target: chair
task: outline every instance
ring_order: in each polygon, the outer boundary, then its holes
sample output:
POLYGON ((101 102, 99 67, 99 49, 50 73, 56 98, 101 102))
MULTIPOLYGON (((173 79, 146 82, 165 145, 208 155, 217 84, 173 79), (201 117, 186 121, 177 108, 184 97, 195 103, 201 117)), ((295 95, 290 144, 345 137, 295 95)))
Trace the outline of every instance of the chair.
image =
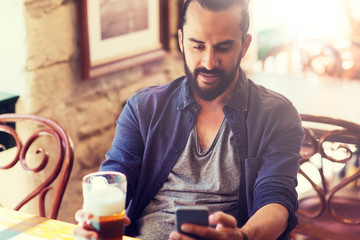
POLYGON ((299 196, 299 208, 298 210, 299 224, 290 234, 291 239, 297 240, 324 239, 339 239, 343 240, 352 239, 360 239, 360 176, 359 157, 360 135, 360 125, 350 122, 334 118, 301 114, 301 118, 304 126, 305 136, 301 150, 302 157, 298 174, 298 185, 297 189, 299 196))
MULTIPOLYGON (((17 176, 24 175, 33 177, 40 175, 46 179, 40 181, 39 185, 14 207, 15 210, 19 210, 31 200, 38 196, 39 202, 39 216, 56 219, 58 214, 62 199, 69 179, 73 164, 74 154, 74 148, 71 140, 64 128, 57 123, 49 119, 43 117, 31 115, 5 114, 0 114, 0 132, 10 135, 14 142, 15 147, 6 151, 16 150, 12 156, 4 163, 4 157, 0 157, 0 176, 5 174, 5 170, 8 170, 14 167, 23 171, 17 176), (24 134, 19 128, 23 125, 27 131, 35 126, 36 130, 28 135, 24 143, 20 140, 24 134), (36 148, 37 163, 35 167, 29 163, 28 156, 34 156, 32 150, 36 148), (55 148, 56 156, 49 155, 48 151, 44 149, 45 145, 49 149, 55 148), (52 198, 46 198, 48 191, 53 188, 56 190, 51 191, 52 198), (45 205, 50 207, 48 216, 46 216, 45 209, 45 205), (40 142, 42 143, 41 148, 37 148, 40 142), (50 147, 50 141, 54 143, 50 147), (40 161, 38 154, 41 154, 40 161), (53 166, 53 169, 48 169, 53 166)), ((0 154, 4 154, 6 146, 0 142, 0 154)), ((28 180, 25 185, 31 184, 28 180)), ((12 185, 18 181, 17 179, 12 185)))

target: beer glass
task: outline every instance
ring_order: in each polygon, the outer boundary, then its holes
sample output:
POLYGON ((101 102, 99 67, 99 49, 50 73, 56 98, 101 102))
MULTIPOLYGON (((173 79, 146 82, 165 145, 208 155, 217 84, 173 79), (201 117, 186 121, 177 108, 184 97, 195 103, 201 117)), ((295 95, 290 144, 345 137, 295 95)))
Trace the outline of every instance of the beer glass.
POLYGON ((83 195, 83 209, 82 214, 76 214, 76 220, 80 222, 85 222, 89 227, 94 229, 98 233, 101 240, 117 240, 122 239, 123 233, 123 222, 125 215, 125 204, 127 183, 126 176, 119 172, 103 171, 105 172, 97 172, 89 174, 83 177, 82 183, 83 195))

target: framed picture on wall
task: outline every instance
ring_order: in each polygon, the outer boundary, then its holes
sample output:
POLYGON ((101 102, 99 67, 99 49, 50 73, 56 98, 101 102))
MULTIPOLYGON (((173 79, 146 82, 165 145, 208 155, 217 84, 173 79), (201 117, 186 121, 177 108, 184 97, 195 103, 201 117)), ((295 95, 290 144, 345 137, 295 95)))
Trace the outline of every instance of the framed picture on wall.
POLYGON ((80 4, 82 32, 81 42, 82 52, 82 71, 85 78, 94 78, 118 71, 124 69, 164 58, 168 45, 168 0, 81 0, 80 4))

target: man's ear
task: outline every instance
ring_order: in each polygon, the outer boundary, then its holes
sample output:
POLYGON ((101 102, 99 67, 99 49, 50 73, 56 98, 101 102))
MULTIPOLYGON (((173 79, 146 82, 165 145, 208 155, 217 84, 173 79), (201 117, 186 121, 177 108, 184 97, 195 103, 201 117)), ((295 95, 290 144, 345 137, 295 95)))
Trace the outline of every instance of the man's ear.
POLYGON ((252 40, 252 36, 249 34, 248 33, 243 43, 242 54, 242 59, 246 54, 247 52, 249 47, 252 40))
POLYGON ((179 47, 182 53, 183 53, 183 46, 184 48, 183 43, 183 34, 181 29, 178 29, 178 41, 179 47))

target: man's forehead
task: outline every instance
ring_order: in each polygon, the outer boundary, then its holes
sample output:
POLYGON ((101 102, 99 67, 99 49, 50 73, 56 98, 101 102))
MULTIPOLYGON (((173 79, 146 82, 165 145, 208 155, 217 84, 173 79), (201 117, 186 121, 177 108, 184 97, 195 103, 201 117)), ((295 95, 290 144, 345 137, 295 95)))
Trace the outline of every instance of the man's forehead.
POLYGON ((219 17, 226 17, 231 20, 235 23, 237 22, 240 25, 242 17, 241 14, 242 16, 241 6, 236 4, 229 7, 230 8, 219 10, 212 10, 205 8, 202 6, 196 1, 192 1, 189 5, 186 13, 186 17, 187 21, 186 20, 185 25, 188 23, 192 24, 191 23, 190 19, 204 18, 205 16, 212 15, 217 20, 223 20, 220 18, 216 18, 219 17))
POLYGON ((240 27, 241 21, 241 10, 240 6, 236 5, 228 9, 220 11, 211 11, 202 7, 200 4, 195 1, 190 3, 187 13, 187 19, 183 27, 184 31, 184 34, 189 33, 195 38, 201 40, 197 35, 201 33, 207 33, 210 35, 218 35, 225 38, 222 39, 231 39, 240 36, 242 32, 240 27))

